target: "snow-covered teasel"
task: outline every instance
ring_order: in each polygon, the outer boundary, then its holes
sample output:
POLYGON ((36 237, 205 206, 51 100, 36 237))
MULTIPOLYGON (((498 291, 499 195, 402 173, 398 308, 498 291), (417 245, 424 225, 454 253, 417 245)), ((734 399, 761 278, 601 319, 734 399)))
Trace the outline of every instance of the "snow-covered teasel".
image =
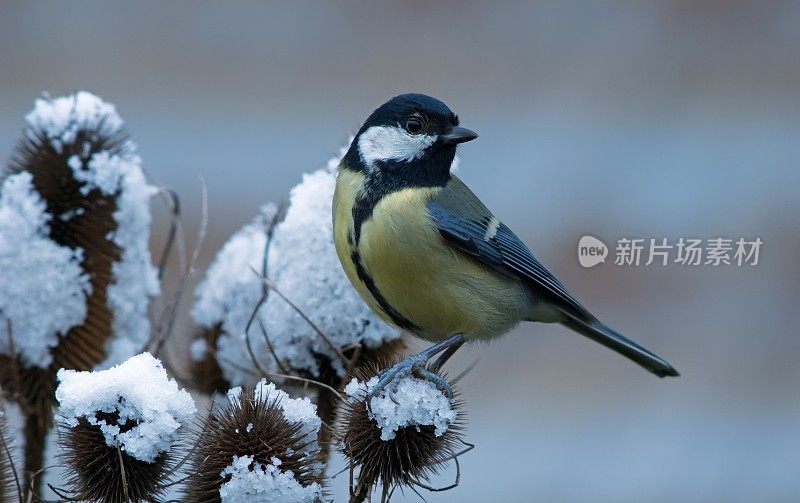
POLYGON ((86 91, 79 91, 72 95, 60 97, 53 99, 46 95, 35 101, 33 109, 26 115, 25 119, 29 126, 43 133, 58 152, 62 152, 65 145, 74 143, 81 129, 93 128, 100 124, 111 134, 119 132, 123 126, 123 122, 113 105, 86 91))
POLYGON ((292 398, 285 391, 278 389, 275 384, 263 379, 255 386, 255 398, 263 402, 270 402, 274 401, 281 410, 286 421, 302 425, 300 433, 307 438, 309 444, 300 451, 310 454, 316 454, 319 450, 319 445, 315 440, 319 433, 321 425, 321 421, 316 412, 317 407, 308 397, 292 398))
MULTIPOLYGON (((156 189, 146 182, 135 146, 123 128, 123 122, 114 106, 87 92, 81 91, 69 96, 38 99, 27 117, 22 137, 0 178, 3 192, 26 178, 31 189, 26 197, 29 203, 38 197, 41 203, 25 206, 39 213, 38 239, 26 240, 21 232, 13 241, 1 236, 3 252, 18 253, 20 248, 29 247, 23 260, 12 260, 13 265, 0 267, 0 297, 5 297, 4 287, 14 289, 14 306, 4 306, 0 332, 6 333, 9 320, 13 339, 0 335, 1 344, 15 349, 0 349, 0 382, 18 401, 26 417, 38 419, 25 421, 25 471, 38 472, 43 466, 44 440, 52 424, 56 371, 61 368, 84 370, 108 367, 140 352, 151 336, 147 313, 149 301, 159 290, 157 275, 149 256, 150 209, 149 202, 156 189), (24 274, 19 270, 48 250, 52 256, 36 273, 24 274), (34 316, 19 308, 26 302, 39 305, 34 316)), ((13 221, 4 219, 5 233, 13 221)))
POLYGON ((0 189, 0 353, 19 358, 23 366, 46 368, 52 361, 50 349, 58 344, 58 338, 71 328, 83 322, 87 312, 86 297, 91 290, 89 280, 81 266, 84 251, 59 245, 49 238, 49 221, 51 217, 46 211, 46 204, 34 189, 30 172, 22 172, 6 177, 0 189))
MULTIPOLYGON (((157 189, 146 181, 136 147, 125 132, 123 122, 113 105, 88 92, 79 91, 72 95, 53 98, 46 96, 36 100, 32 111, 27 115, 23 138, 9 164, 9 177, 28 172, 32 177, 32 185, 45 203, 52 241, 82 254, 80 263, 92 285, 85 325, 78 324, 80 345, 106 345, 101 348, 94 348, 90 355, 72 355, 65 347, 63 361, 56 357, 56 366, 87 368, 87 364, 104 369, 139 352, 149 339, 150 329, 147 311, 149 302, 159 291, 157 272, 148 253, 151 217, 149 203, 157 189)), ((42 308, 42 313, 58 313, 42 308)))
POLYGON ((401 379, 396 386, 370 397, 370 393, 376 384, 381 370, 389 367, 388 362, 380 366, 370 363, 355 370, 355 376, 344 388, 340 417, 335 429, 340 451, 348 460, 351 472, 351 501, 365 501, 378 485, 382 485, 381 501, 385 501, 397 486, 412 486, 431 489, 424 483, 471 447, 462 440, 464 414, 455 381, 448 383, 454 392, 454 398, 449 398, 430 381, 411 376, 401 379))
POLYGON ((197 300, 192 311, 193 320, 203 328, 222 327, 215 351, 225 376, 232 385, 252 383, 260 372, 242 363, 252 361, 251 354, 258 359, 257 366, 269 372, 277 372, 280 367, 315 376, 320 374, 320 356, 324 357, 339 377, 344 376, 345 364, 337 353, 342 349, 361 344, 372 350, 399 338, 399 332, 383 323, 362 301, 344 274, 333 247, 331 205, 336 176, 336 170, 340 157, 335 157, 323 168, 303 176, 302 182, 292 189, 285 218, 274 227, 267 253, 267 275, 270 285, 290 300, 292 304, 272 292, 258 311, 256 322, 251 324, 249 335, 245 333, 245 328, 266 286, 254 271, 262 272, 267 233, 265 223, 274 215, 272 207, 263 210, 257 218, 234 235, 219 253, 196 293, 197 300), (309 324, 298 311, 304 313, 316 326, 309 324), (273 357, 273 353, 281 361, 279 366, 273 357), (326 335, 327 339, 320 336, 317 329, 326 335), (266 336, 260 330, 263 323, 266 336))
POLYGON ((281 460, 273 456, 268 464, 263 464, 254 460, 252 456, 234 456, 230 465, 221 471, 220 476, 227 480, 222 485, 219 490, 222 503, 248 503, 254 501, 268 501, 272 503, 317 503, 322 501, 323 489, 321 485, 315 482, 305 486, 301 485, 294 476, 293 472, 281 470, 281 460))
POLYGON ((262 379, 255 387, 236 387, 227 392, 228 405, 224 409, 213 411, 198 435, 190 460, 190 478, 185 488, 188 501, 211 501, 219 499, 230 502, 249 501, 321 502, 323 494, 323 467, 318 440, 322 423, 316 412, 316 406, 307 398, 292 398, 273 384, 262 379))
POLYGON ((147 312, 149 300, 160 292, 156 269, 151 261, 149 246, 151 217, 149 202, 158 190, 146 181, 135 144, 127 138, 120 141, 116 149, 92 150, 93 137, 80 134, 99 128, 105 136, 124 135, 123 123, 114 106, 85 91, 80 91, 73 95, 51 99, 43 98, 36 101, 33 111, 26 116, 29 128, 44 133, 57 151, 63 153, 68 145, 72 154, 66 159, 73 176, 80 184, 80 192, 84 197, 96 189, 104 197, 113 199, 116 207, 113 216, 117 228, 107 236, 119 249, 119 259, 112 264, 113 280, 106 292, 108 304, 113 313, 113 331, 115 336, 109 340, 106 360, 97 366, 103 368, 120 362, 139 351, 148 340, 150 327, 147 312))
POLYGON ((56 390, 56 397, 61 406, 59 412, 69 427, 77 426, 81 418, 100 429, 108 446, 122 449, 124 453, 135 459, 151 463, 159 456, 168 451, 178 437, 178 430, 190 422, 196 410, 193 398, 184 390, 179 389, 177 383, 168 377, 166 371, 158 360, 148 353, 142 353, 108 370, 91 372, 87 371, 60 370, 57 375, 60 384, 56 390))
MULTIPOLYGON (((203 328, 218 331, 216 352, 218 362, 227 381, 233 385, 253 384, 255 380, 247 348, 245 330, 249 319, 263 294, 264 286, 254 271, 262 271, 268 228, 277 211, 275 205, 264 205, 254 219, 234 234, 217 254, 195 293, 196 299, 191 312, 192 320, 203 328)), ((260 337, 253 334, 250 339, 254 347, 260 337)), ((271 362, 263 360, 262 364, 271 369, 275 367, 271 362)))
MULTIPOLYGON (((396 388, 390 392, 385 391, 370 398, 370 405, 367 409, 369 416, 381 430, 381 439, 385 441, 394 439, 398 429, 409 427, 434 426, 434 435, 438 437, 444 434, 456 419, 457 413, 448 398, 430 381, 413 377, 406 377, 398 382, 396 388)), ((362 382, 354 377, 343 390, 350 399, 364 401, 378 381, 378 376, 373 376, 368 382, 362 382)))
POLYGON ((15 468, 15 459, 16 448, 13 434, 10 427, 5 406, 1 401, 0 404, 0 501, 13 501, 11 493, 18 493, 15 495, 20 496, 19 487, 16 487, 17 491, 12 490, 18 483, 15 468))

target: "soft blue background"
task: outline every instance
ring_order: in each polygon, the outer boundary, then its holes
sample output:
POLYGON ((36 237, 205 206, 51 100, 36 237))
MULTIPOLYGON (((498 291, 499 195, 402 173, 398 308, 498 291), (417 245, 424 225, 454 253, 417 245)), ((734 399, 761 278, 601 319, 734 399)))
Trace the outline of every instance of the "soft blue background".
MULTIPOLYGON (((202 176, 208 183, 210 218, 204 265, 227 237, 265 201, 282 199, 301 174, 323 164, 376 105, 401 91, 422 91, 444 99, 481 138, 461 148, 463 179, 501 216, 599 317, 671 360, 684 376, 664 382, 558 326, 523 325, 498 344, 463 352, 453 368, 464 368, 480 353, 481 363, 463 382, 470 423, 467 437, 478 447, 463 458, 461 488, 429 497, 430 502, 704 502, 797 501, 800 496, 800 339, 798 332, 800 225, 800 3, 672 0, 660 2, 392 2, 292 2, 290 11, 283 3, 161 2, 0 2, 0 155, 7 156, 18 136, 24 114, 41 91, 61 94, 86 88, 117 104, 152 175, 183 197, 190 231, 198 220, 202 176), (576 244, 584 233, 612 242, 621 237, 762 237, 761 264, 753 268, 618 267, 608 263, 586 271, 577 264, 576 244)), ((344 474, 333 485, 339 502, 346 493, 344 474)), ((155 241, 163 234, 164 214, 159 209, 155 241)), ((400 501, 418 501, 409 491, 400 501)))

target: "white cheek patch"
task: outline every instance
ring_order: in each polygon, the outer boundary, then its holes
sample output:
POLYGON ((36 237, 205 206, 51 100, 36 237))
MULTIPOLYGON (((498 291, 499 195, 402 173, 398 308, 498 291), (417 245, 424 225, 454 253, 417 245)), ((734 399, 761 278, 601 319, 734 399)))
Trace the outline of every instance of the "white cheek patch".
POLYGON ((410 161, 421 157, 426 149, 436 142, 437 137, 432 135, 413 135, 398 126, 372 126, 359 136, 358 148, 362 161, 371 169, 376 161, 410 161))

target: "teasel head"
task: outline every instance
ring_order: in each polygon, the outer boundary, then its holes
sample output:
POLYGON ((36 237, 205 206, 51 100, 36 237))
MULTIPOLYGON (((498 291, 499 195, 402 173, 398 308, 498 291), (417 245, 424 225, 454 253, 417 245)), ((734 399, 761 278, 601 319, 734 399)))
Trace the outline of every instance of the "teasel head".
POLYGON ((108 370, 92 372, 59 371, 56 395, 59 401, 59 460, 64 474, 64 486, 52 489, 64 499, 102 503, 158 501, 172 481, 181 451, 181 437, 196 411, 193 399, 169 377, 160 362, 148 353, 142 353, 108 370))
MULTIPOLYGON (((142 461, 131 456, 118 446, 109 446, 99 426, 90 423, 85 418, 80 418, 74 427, 61 423, 59 435, 60 451, 58 459, 66 473, 65 488, 56 490, 64 499, 103 503, 121 503, 145 501, 159 501, 165 490, 172 480, 177 456, 173 453, 179 450, 179 446, 174 446, 172 450, 157 456, 153 462, 142 461)), ((117 418, 110 414, 98 412, 97 419, 115 423, 117 418)), ((119 428, 122 433, 130 430, 132 424, 124 424, 119 428)))
POLYGON ((0 284, 12 284, 16 292, 12 297, 0 285, 0 383, 10 397, 18 401, 25 416, 25 470, 34 473, 42 467, 44 440, 52 424, 56 370, 61 368, 85 370, 115 364, 144 346, 150 333, 146 309, 150 298, 158 292, 157 272, 150 262, 148 247, 150 216, 148 204, 156 189, 146 183, 140 160, 114 106, 89 93, 81 91, 67 97, 38 99, 27 117, 23 136, 0 180, 0 205, 12 216, 13 225, 0 223, 0 237, 7 232, 16 237, 4 254, 9 263, 0 261, 0 284), (14 276, 14 282, 3 281, 4 275, 14 276), (20 236, 20 228, 28 235, 20 236))
POLYGON ((345 388, 345 395, 341 403, 336 428, 336 438, 340 451, 348 461, 351 476, 350 503, 360 503, 370 498, 374 489, 382 485, 380 502, 387 502, 397 488, 407 487, 434 490, 429 484, 429 479, 454 463, 458 473, 458 457, 472 447, 462 439, 466 417, 455 381, 449 383, 454 393, 453 398, 448 398, 429 381, 410 377, 402 379, 394 391, 382 392, 367 403, 368 394, 382 369, 390 368, 391 364, 385 363, 380 365, 370 364, 356 370, 353 378, 345 388))
POLYGON ((276 490, 282 483, 284 492, 295 494, 299 503, 320 503, 325 495, 323 472, 318 437, 321 423, 316 414, 316 407, 307 399, 293 399, 270 383, 262 380, 253 388, 245 390, 238 388, 229 391, 227 405, 211 412, 198 430, 191 449, 184 501, 191 502, 218 502, 246 494, 256 500, 271 501, 269 491, 276 490), (266 485, 260 485, 257 479, 266 480, 266 485))

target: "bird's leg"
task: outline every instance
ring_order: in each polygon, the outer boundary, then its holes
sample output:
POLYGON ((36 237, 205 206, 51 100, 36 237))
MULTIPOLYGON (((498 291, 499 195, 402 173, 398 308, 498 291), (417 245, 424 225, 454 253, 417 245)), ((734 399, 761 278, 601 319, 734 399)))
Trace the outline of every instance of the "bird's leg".
POLYGON ((462 334, 456 334, 441 342, 403 360, 382 372, 377 383, 370 391, 367 397, 368 406, 371 399, 385 391, 393 392, 400 380, 413 374, 421 378, 433 382, 449 398, 453 397, 452 389, 446 380, 426 368, 427 362, 437 354, 442 353, 441 357, 435 363, 440 366, 466 341, 462 334))
POLYGON ((462 335, 461 339, 448 347, 442 352, 436 360, 431 368, 432 371, 438 373, 444 365, 466 341, 462 335))

